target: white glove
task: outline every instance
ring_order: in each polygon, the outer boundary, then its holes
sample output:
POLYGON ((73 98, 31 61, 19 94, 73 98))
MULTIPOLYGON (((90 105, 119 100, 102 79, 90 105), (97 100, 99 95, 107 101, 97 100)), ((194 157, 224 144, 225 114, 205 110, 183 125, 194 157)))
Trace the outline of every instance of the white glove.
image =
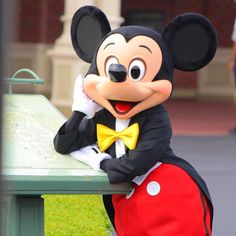
POLYGON ((112 158, 109 154, 102 152, 101 152, 96 144, 92 145, 90 145, 80 149, 69 154, 72 156, 72 157, 88 165, 92 168, 97 171, 104 171, 100 168, 100 164, 103 160, 112 158))
POLYGON ((84 113, 85 115, 86 113, 86 118, 89 119, 93 118, 96 112, 104 108, 101 107, 101 106, 96 103, 84 93, 83 86, 83 79, 81 75, 79 75, 76 79, 74 87, 73 99, 74 99, 72 107, 72 111, 79 111, 84 113))

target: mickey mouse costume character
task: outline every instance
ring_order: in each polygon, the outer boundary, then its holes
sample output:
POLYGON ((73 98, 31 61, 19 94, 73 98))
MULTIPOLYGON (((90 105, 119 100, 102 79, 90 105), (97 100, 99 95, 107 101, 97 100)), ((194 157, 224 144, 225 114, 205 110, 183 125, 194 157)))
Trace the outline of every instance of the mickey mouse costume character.
POLYGON ((198 173, 189 163, 175 155, 170 147, 170 142, 172 131, 168 115, 162 103, 170 97, 172 90, 173 72, 174 68, 185 71, 192 71, 197 70, 208 64, 214 56, 217 46, 216 33, 212 24, 203 16, 193 13, 188 13, 178 16, 169 23, 162 34, 147 28, 136 26, 129 26, 121 27, 111 31, 109 23, 103 12, 94 6, 86 6, 79 9, 72 18, 71 36, 74 49, 80 58, 91 64, 85 78, 79 75, 75 82, 74 93, 73 112, 71 117, 59 130, 54 140, 55 149, 62 154, 70 154, 75 158, 89 165, 96 170, 105 171, 111 183, 133 181, 133 192, 127 195, 116 194, 103 196, 104 205, 111 221, 119 236, 196 236, 211 235, 213 214, 213 208, 209 192, 205 183, 198 173))

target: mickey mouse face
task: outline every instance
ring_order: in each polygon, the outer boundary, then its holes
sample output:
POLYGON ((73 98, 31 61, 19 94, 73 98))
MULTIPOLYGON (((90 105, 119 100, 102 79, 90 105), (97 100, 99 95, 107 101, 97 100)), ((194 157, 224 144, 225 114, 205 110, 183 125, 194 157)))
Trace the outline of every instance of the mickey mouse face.
POLYGON ((172 89, 172 83, 171 83, 174 67, 181 70, 189 71, 199 69, 209 63, 216 51, 216 34, 213 26, 206 18, 200 15, 192 13, 184 14, 175 18, 165 29, 163 33, 161 34, 146 28, 134 26, 121 27, 111 31, 109 23, 105 15, 98 9, 92 6, 86 6, 78 10, 75 14, 72 21, 71 32, 72 43, 77 54, 84 60, 91 63, 90 68, 84 81, 84 90, 87 95, 112 113, 116 118, 127 119, 142 111, 159 104, 165 101, 170 96, 172 89))
POLYGON ((95 75, 90 75, 86 77, 84 85, 85 92, 94 100, 107 109, 117 118, 127 119, 145 109, 161 103, 169 97, 172 89, 172 86, 170 81, 164 79, 160 81, 153 81, 153 79, 160 70, 162 63, 162 53, 160 48, 156 41, 149 37, 142 35, 135 36, 131 40, 127 41, 122 34, 114 33, 105 39, 100 46, 97 53, 96 62, 99 76, 95 75))

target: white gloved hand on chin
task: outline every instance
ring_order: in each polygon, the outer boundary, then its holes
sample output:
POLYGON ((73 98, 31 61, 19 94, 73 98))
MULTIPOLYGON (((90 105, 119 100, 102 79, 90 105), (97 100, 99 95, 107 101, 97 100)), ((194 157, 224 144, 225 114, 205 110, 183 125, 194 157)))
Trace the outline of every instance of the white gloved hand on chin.
POLYGON ((102 107, 95 102, 84 93, 83 86, 83 78, 80 74, 76 79, 75 83, 74 88, 73 98, 72 111, 78 111, 83 112, 86 116, 85 118, 89 119, 93 118, 96 112, 104 108, 102 107))
POLYGON ((100 164, 103 160, 112 158, 109 154, 102 152, 101 153, 97 145, 98 144, 93 144, 95 145, 90 145, 80 149, 69 154, 72 156, 72 157, 88 165, 92 168, 97 171, 104 171, 100 168, 100 164))

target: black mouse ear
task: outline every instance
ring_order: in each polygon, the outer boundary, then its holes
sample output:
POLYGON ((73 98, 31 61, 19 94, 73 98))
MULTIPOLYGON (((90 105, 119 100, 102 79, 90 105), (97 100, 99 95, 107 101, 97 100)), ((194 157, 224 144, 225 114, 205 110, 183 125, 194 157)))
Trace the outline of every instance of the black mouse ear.
POLYGON ((84 6, 77 10, 72 19, 71 30, 71 38, 74 49, 78 56, 83 60, 90 63, 92 59, 97 47, 101 41, 104 36, 111 31, 110 25, 104 13, 99 9, 93 6, 84 6))
POLYGON ((205 17, 201 15, 194 13, 186 13, 176 17, 175 19, 168 24, 163 33, 163 37, 167 40, 170 47, 171 47, 174 59, 175 68, 185 71, 190 71, 197 70, 203 67, 209 63, 214 56, 216 51, 217 45, 217 37, 215 29, 211 22, 205 17))

